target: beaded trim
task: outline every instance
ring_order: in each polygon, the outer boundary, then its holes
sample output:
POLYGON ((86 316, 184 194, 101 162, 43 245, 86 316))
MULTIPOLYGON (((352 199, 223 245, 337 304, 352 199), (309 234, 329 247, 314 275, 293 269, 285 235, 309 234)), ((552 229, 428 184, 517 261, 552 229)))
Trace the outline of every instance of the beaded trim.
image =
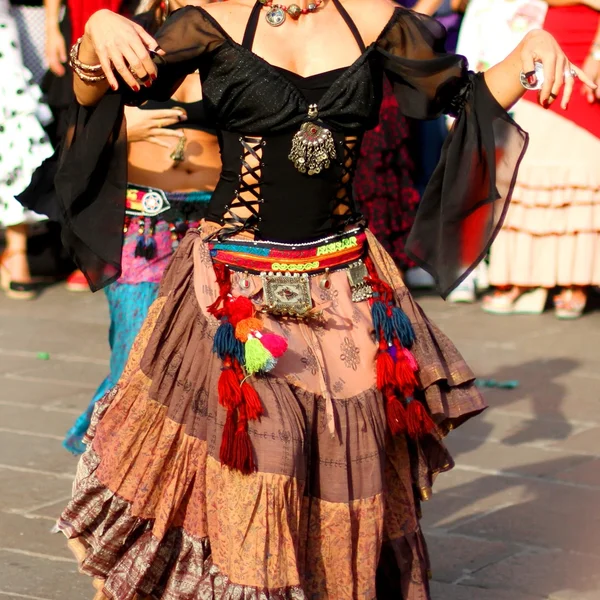
POLYGON ((366 247, 366 234, 355 231, 291 247, 267 242, 245 242, 238 241, 234 244, 223 242, 209 243, 210 253, 214 261, 225 265, 233 270, 257 273, 265 272, 280 273, 303 273, 312 274, 343 267, 362 258, 366 247))

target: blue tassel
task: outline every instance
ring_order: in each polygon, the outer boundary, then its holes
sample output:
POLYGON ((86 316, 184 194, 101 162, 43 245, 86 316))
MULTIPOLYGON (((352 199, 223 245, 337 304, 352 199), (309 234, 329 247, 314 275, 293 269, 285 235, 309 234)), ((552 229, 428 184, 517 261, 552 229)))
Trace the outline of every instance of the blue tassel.
POLYGON ((213 352, 215 352, 221 360, 224 360, 226 356, 238 356, 239 352, 236 342, 238 342, 235 337, 235 330, 232 324, 228 320, 223 319, 215 334, 213 345, 213 352))
POLYGON ((153 259, 156 255, 157 251, 157 247, 156 240, 151 236, 146 240, 145 249, 145 259, 149 260, 153 259))
POLYGON ((239 340, 235 338, 235 347, 233 353, 232 351, 232 356, 237 359, 238 363, 242 366, 246 365, 245 364, 245 353, 244 344, 239 340))
POLYGON ((398 307, 394 307, 392 310, 392 316, 391 321, 395 335, 398 337, 403 347, 408 349, 411 348, 415 340, 415 333, 411 323, 404 311, 398 307))
POLYGON ((371 309, 373 322, 378 342, 380 338, 380 332, 383 331, 384 338, 387 343, 391 344, 393 340, 393 329, 391 321, 387 313, 387 309, 384 303, 380 301, 373 302, 371 309))
POLYGON ((135 251, 135 257, 140 258, 145 256, 145 237, 143 233, 137 236, 135 251))

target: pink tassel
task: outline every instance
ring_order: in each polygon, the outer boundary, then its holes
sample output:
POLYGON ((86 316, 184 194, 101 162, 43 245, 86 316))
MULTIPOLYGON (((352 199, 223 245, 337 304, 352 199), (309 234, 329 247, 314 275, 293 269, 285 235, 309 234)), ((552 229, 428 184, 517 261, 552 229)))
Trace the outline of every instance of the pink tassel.
POLYGON ((272 354, 274 358, 278 358, 282 356, 288 348, 288 344, 286 339, 276 334, 270 333, 266 333, 258 336, 263 346, 272 354))
POLYGON ((414 391, 418 384, 418 382, 408 360, 401 354, 395 366, 395 372, 396 384, 401 391, 405 398, 407 398, 413 395, 414 391))
POLYGON ((413 354, 408 349, 404 348, 402 348, 402 352, 407 361, 408 361, 409 365, 413 372, 417 372, 419 368, 416 360, 413 354))

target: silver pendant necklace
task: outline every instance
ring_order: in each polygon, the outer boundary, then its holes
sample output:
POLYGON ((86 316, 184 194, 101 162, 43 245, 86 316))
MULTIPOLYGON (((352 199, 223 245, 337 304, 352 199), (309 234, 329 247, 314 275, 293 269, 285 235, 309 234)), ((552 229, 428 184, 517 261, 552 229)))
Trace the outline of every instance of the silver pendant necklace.
POLYGON ((308 5, 306 9, 303 9, 295 3, 288 6, 280 4, 274 4, 272 0, 259 0, 268 10, 265 16, 265 18, 268 24, 274 27, 280 26, 285 22, 288 15, 293 19, 296 20, 300 18, 300 16, 310 14, 316 12, 322 5, 325 0, 316 0, 308 5))

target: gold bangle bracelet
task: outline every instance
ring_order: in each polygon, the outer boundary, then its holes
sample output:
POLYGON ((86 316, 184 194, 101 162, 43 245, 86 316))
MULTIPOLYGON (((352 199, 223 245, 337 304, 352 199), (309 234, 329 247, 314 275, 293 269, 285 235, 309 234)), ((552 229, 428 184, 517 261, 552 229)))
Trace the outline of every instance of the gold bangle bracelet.
POLYGON ((99 75, 92 75, 85 72, 85 71, 74 65, 71 65, 74 72, 83 82, 88 83, 95 83, 106 79, 106 76, 103 72, 99 75))
POLYGON ((76 67, 82 71, 90 73, 95 73, 102 70, 102 64, 93 65, 89 65, 81 62, 78 58, 79 51, 82 41, 83 37, 80 37, 72 47, 70 51, 69 60, 70 66, 75 69, 76 67))

